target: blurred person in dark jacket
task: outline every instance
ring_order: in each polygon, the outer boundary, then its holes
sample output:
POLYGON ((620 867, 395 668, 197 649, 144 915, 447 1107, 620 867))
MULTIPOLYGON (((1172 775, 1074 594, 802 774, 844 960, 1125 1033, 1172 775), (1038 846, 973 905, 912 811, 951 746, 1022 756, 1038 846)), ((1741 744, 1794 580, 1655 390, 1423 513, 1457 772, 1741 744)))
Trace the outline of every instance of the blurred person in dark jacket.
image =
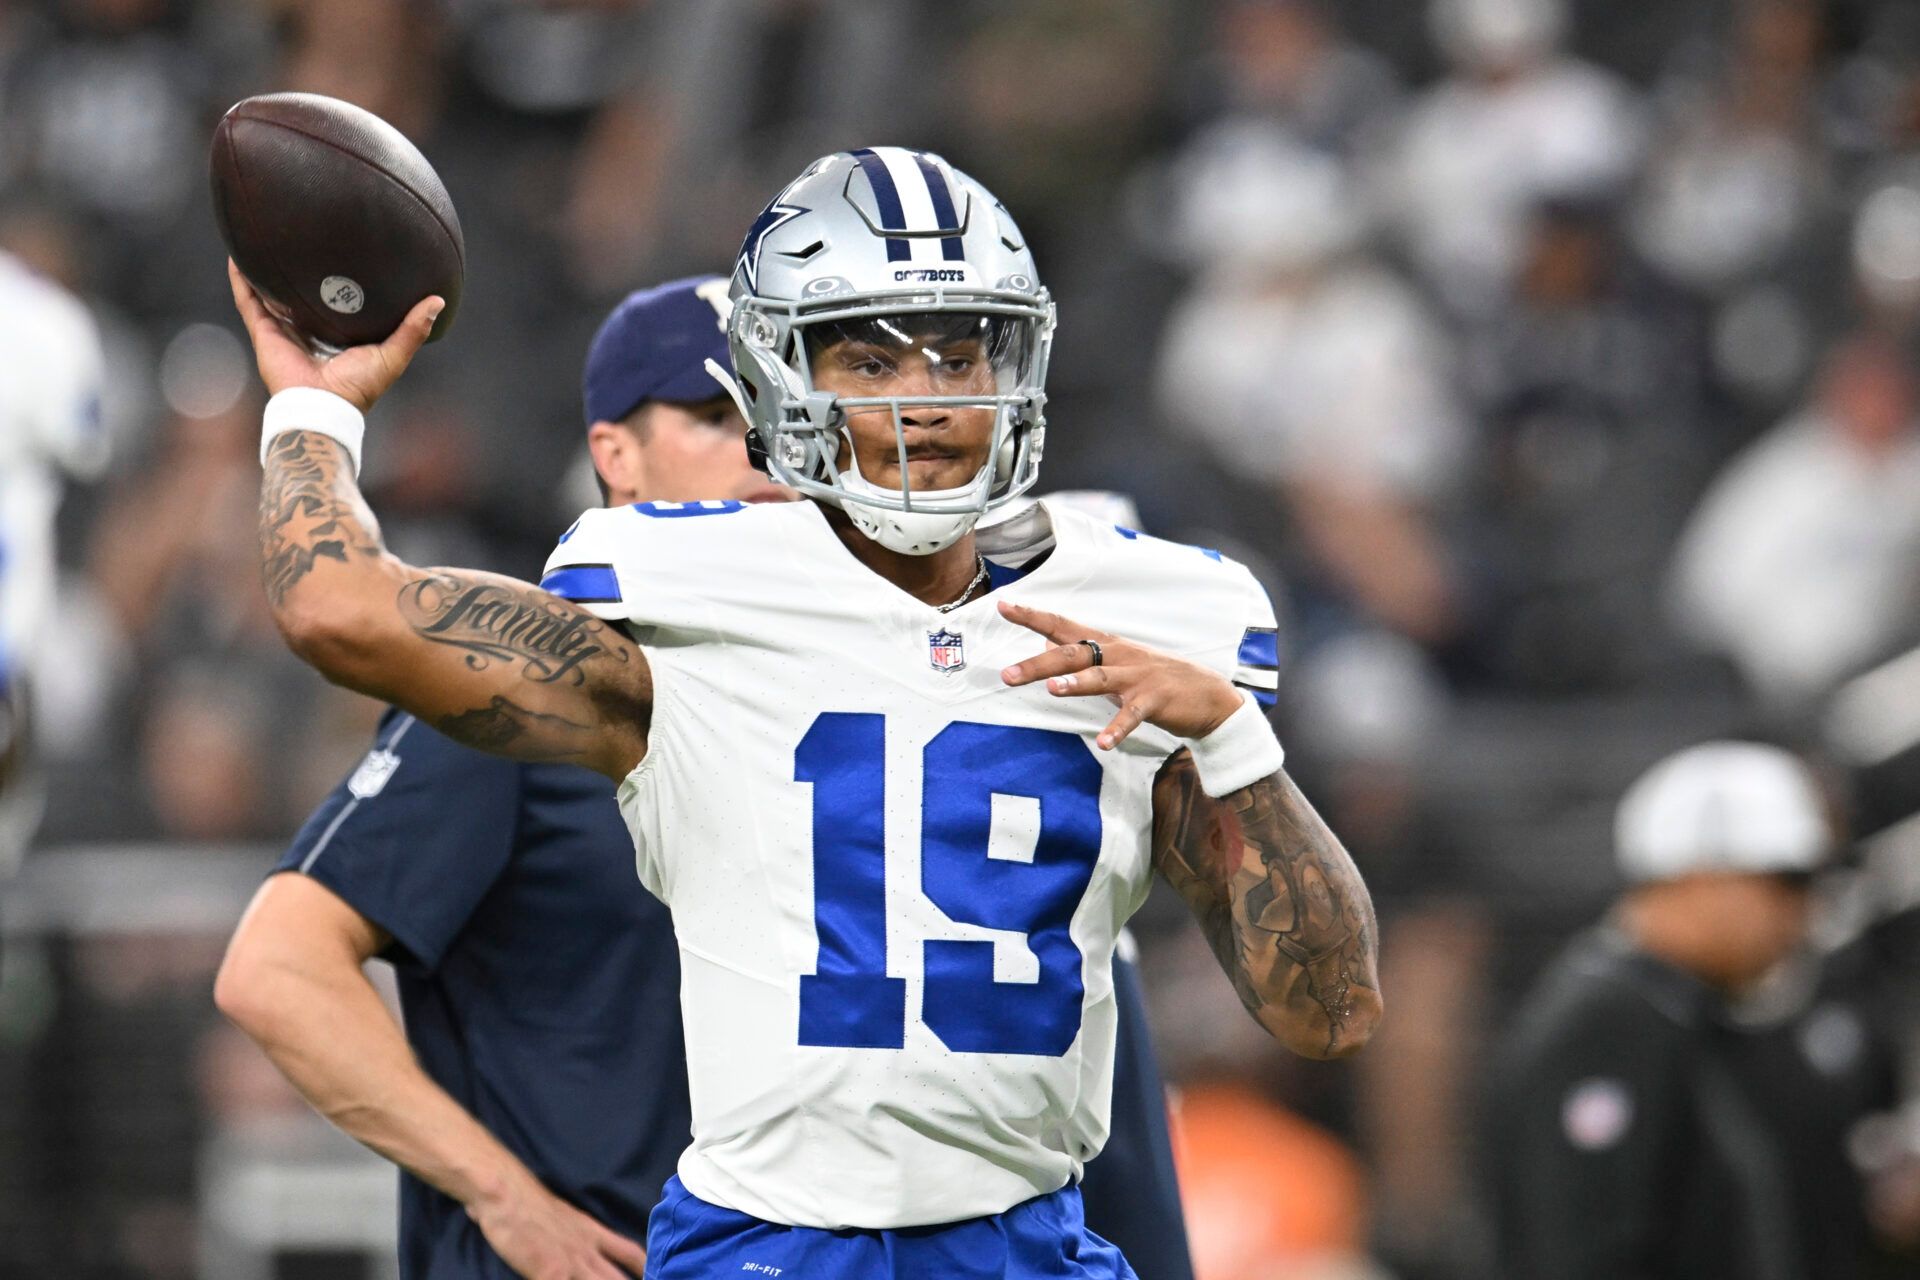
POLYGON ((1470 510, 1476 548, 1472 593, 1480 600, 1472 657, 1488 677, 1507 686, 1543 693, 1630 688, 1670 666, 1675 646, 1661 619, 1659 581, 1675 535, 1714 460, 1700 372, 1705 355, 1693 325, 1670 291, 1637 269, 1618 232, 1618 206, 1606 201, 1543 199, 1532 207, 1513 291, 1500 311, 1462 331, 1463 368, 1482 448, 1470 510))
POLYGON ((1741 1021, 1742 1002, 1806 940, 1811 880, 1835 841, 1824 796, 1808 766, 1784 750, 1750 743, 1712 742, 1687 749, 1659 763, 1629 789, 1616 816, 1616 852, 1629 886, 1606 923, 1575 941, 1526 999, 1498 1059, 1487 1104, 1486 1140, 1496 1241, 1505 1275, 1515 1280, 1812 1280, 1862 1276, 1867 1245, 1864 1191, 1846 1158, 1843 1133, 1877 1090, 1880 1063, 1862 1027, 1838 1034, 1825 1004, 1763 1026, 1741 1021))

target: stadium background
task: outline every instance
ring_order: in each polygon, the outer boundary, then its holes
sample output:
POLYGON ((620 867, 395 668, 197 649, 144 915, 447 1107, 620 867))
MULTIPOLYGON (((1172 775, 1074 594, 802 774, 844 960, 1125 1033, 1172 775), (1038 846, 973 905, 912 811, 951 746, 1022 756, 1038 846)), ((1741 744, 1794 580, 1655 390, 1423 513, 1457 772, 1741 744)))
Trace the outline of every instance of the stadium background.
POLYGON ((0 244, 83 295, 105 327, 113 469, 62 510, 63 606, 45 686, 49 804, 37 849, 0 900, 0 1278, 383 1275, 391 1174, 316 1122, 210 1003, 213 967, 255 879, 314 802, 363 752, 375 709, 326 686, 281 649, 258 591, 252 536, 259 392, 231 310, 206 189, 204 146, 222 109, 255 91, 309 89, 359 102, 403 128, 439 167, 464 221, 471 273, 457 326, 378 411, 364 482, 400 555, 530 574, 592 491, 584 466, 576 381, 588 335, 631 286, 726 266, 758 206, 816 153, 880 141, 937 149, 998 192, 1023 224, 1061 308, 1045 485, 1128 492, 1149 531, 1231 550, 1267 578, 1284 613, 1281 725, 1293 766, 1357 854, 1379 900, 1392 1018, 1354 1065, 1289 1062, 1246 1021, 1178 905, 1157 898, 1137 921, 1166 1069, 1183 1091, 1191 1215, 1204 1278, 1480 1274, 1472 1137, 1485 1056, 1525 979, 1614 892, 1610 804, 1634 773, 1673 746, 1728 731, 1772 735, 1820 750, 1841 794, 1875 800, 1823 918, 1829 942, 1920 898, 1902 788, 1859 766, 1894 758, 1915 688, 1890 676, 1849 694, 1848 679, 1920 642, 1920 323, 1920 6, 1871 0, 1542 1, 1276 0, 597 0, 0 0, 0 244))

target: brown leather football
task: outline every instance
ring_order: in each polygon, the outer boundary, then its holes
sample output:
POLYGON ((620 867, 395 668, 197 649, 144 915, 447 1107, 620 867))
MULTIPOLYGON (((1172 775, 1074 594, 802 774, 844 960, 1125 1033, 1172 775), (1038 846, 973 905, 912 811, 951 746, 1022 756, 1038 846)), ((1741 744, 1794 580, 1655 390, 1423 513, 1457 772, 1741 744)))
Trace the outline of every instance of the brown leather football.
POLYGON ((370 112, 336 99, 306 93, 278 93, 244 99, 225 113, 214 134, 210 162, 214 206, 222 237, 236 265, 277 314, 306 336, 335 348, 380 341, 393 332, 418 300, 436 293, 447 301, 431 336, 436 339, 449 329, 459 304, 465 267, 463 233, 446 189, 421 152, 396 129, 370 112))

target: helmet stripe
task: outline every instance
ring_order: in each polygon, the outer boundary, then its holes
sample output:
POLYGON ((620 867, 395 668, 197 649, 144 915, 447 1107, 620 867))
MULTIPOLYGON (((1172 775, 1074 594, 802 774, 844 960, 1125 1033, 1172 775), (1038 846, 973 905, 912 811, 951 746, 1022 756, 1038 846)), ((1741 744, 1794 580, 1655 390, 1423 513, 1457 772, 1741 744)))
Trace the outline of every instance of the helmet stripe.
MULTIPOLYGON (((958 228, 959 222, 948 184, 936 163, 926 153, 914 152, 914 157, 919 170, 927 185, 939 229, 958 228)), ((965 258, 962 239, 958 235, 942 237, 943 258, 957 261, 965 258)))
POLYGON ((912 261, 939 261, 939 251, 929 235, 941 229, 928 187, 915 163, 915 153, 902 147, 884 146, 873 149, 884 164, 898 194, 904 220, 900 226, 907 237, 912 261))
MULTIPOLYGON (((906 230, 905 218, 897 188, 885 162, 871 149, 860 149, 850 152, 860 164, 873 192, 884 230, 906 230)), ((889 235, 886 240, 888 261, 908 261, 912 255, 907 239, 889 235)))

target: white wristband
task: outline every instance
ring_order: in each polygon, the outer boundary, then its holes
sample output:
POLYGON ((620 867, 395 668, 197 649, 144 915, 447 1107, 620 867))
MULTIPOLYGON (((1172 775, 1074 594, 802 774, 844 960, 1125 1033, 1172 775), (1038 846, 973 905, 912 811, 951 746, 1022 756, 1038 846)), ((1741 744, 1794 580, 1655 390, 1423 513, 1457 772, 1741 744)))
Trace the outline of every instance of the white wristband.
POLYGON ((1284 762, 1284 750, 1261 709, 1250 694, 1242 690, 1242 706, 1210 734, 1188 743, 1203 790, 1209 797, 1220 798, 1278 771, 1284 762))
POLYGON ((279 435, 292 431, 311 431, 327 435, 342 444, 351 459, 356 479, 359 472, 365 424, 363 415, 347 400, 329 391, 311 387, 291 387, 275 393, 268 402, 263 418, 261 461, 264 467, 270 443, 279 435))

